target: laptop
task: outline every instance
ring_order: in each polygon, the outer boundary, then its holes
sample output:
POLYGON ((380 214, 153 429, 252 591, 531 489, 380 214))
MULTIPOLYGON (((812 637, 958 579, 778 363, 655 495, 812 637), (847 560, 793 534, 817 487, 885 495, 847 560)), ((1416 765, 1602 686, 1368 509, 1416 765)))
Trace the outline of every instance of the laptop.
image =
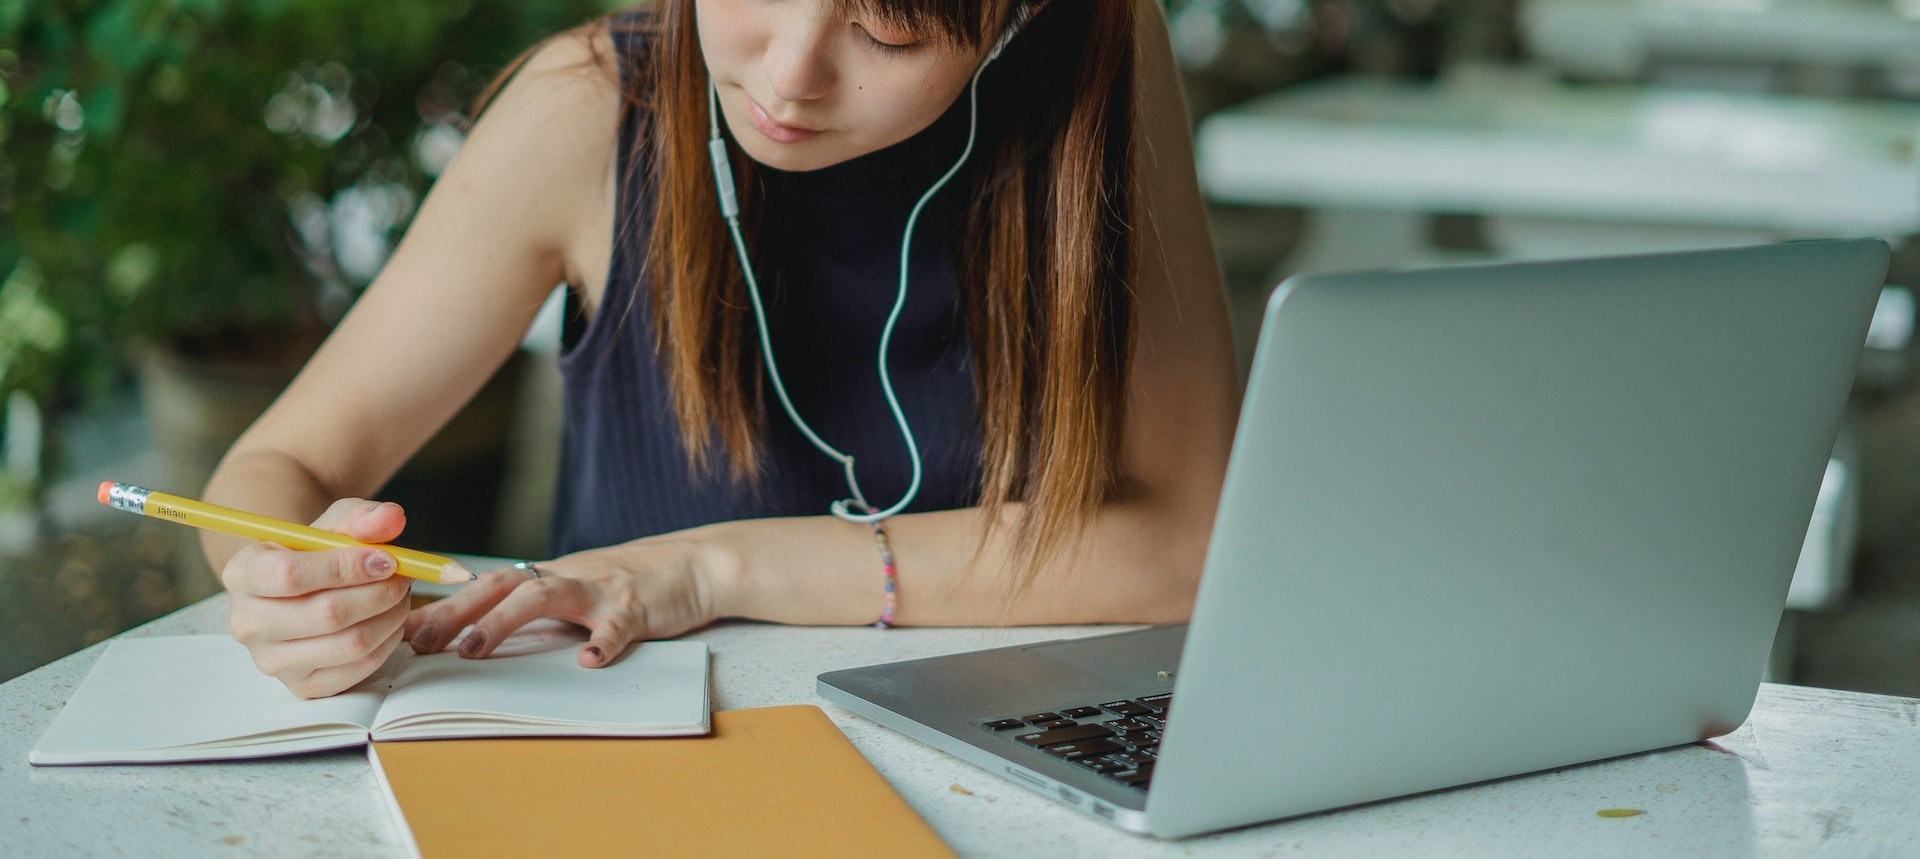
POLYGON ((1735 730, 1751 710, 1889 260, 1886 244, 1865 238, 1628 257, 1295 277, 1278 286, 1267 306, 1204 570, 1189 623, 828 672, 817 679, 820 697, 1130 831, 1178 837, 1700 741, 1735 730))

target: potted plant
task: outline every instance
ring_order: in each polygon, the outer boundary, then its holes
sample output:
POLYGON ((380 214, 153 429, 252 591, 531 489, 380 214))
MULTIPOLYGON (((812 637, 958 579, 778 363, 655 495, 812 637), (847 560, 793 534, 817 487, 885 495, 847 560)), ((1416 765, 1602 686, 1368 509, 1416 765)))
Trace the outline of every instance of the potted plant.
POLYGON ((0 505, 33 506, 41 477, 58 463, 59 439, 44 432, 54 416, 86 407, 136 375, 143 382, 156 442, 177 461, 175 492, 198 492, 218 453, 284 383, 379 268, 427 187, 458 147, 472 97, 498 69, 537 38, 592 17, 605 0, 412 2, 377 0, 18 0, 0 4, 0 400, 6 452, 0 462, 0 505))

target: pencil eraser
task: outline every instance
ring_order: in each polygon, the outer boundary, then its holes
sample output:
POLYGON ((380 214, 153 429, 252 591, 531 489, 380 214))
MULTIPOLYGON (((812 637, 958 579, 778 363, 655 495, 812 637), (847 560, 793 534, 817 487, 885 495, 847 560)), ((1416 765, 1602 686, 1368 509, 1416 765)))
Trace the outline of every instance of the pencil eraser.
POLYGON ((111 491, 113 485, 113 481, 104 481, 99 485, 97 496, 99 501, 104 504, 109 502, 111 491))

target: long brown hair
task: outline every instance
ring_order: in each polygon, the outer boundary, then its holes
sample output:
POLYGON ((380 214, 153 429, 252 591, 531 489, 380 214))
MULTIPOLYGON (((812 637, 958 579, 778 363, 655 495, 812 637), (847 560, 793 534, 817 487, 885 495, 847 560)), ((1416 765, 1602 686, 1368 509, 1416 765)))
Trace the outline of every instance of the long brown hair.
MULTIPOLYGON (((1134 329, 1132 288, 1137 267, 1134 126, 1135 2, 1129 0, 1013 0, 839 0, 843 5, 974 48, 995 37, 1017 3, 1040 8, 980 80, 979 141, 969 167, 944 194, 966 194, 957 252, 981 429, 980 496, 988 532, 998 526, 1008 501, 1027 502, 1015 532, 1017 582, 1023 588, 1042 564, 1081 533, 1099 503, 1118 492, 1120 452, 1134 329)), ((715 198, 707 147, 707 74, 694 23, 693 0, 661 0, 650 14, 620 24, 651 31, 656 49, 625 83, 628 110, 638 110, 643 126, 631 164, 649 173, 658 193, 643 262, 657 349, 668 378, 682 440, 694 468, 707 469, 721 455, 733 480, 752 480, 759 472, 766 415, 762 372, 746 290, 715 198)), ((755 161, 733 158, 745 228, 751 233, 761 185, 755 161)))

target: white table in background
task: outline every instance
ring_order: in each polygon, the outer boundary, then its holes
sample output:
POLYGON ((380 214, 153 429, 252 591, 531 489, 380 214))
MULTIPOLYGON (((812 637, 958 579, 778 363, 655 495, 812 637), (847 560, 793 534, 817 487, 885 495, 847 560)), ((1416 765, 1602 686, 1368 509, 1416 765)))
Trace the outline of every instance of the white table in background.
MULTIPOLYGON (((1846 235, 1909 236, 1920 232, 1920 104, 1839 100, 1637 86, 1558 84, 1521 69, 1466 70, 1438 84, 1344 76, 1294 87, 1212 114, 1197 130, 1197 163, 1204 192, 1213 202, 1307 207, 1318 212, 1455 213, 1483 215, 1496 253, 1508 258, 1558 253, 1529 222, 1570 223, 1565 240, 1587 251, 1691 246, 1739 237, 1755 240, 1846 235)), ((1400 235, 1361 237, 1394 254, 1400 235)))
MULTIPOLYGON (((1694 745, 1175 842, 1135 837, 828 704, 825 711, 890 782, 960 854, 985 857, 1498 856, 1837 856, 1914 855, 1920 835, 1920 700, 1763 685, 1753 717, 1715 749, 1694 745), (1598 810, 1643 809, 1637 818, 1601 818, 1598 810)), ((258 761, 132 767, 32 768, 25 755, 100 653, 98 645, 0 685, 0 857, 398 856, 400 844, 363 753, 355 750, 258 761)), ((800 628, 730 622, 693 635, 711 645, 717 709, 819 702, 812 690, 818 672, 857 665, 1103 631, 1099 628, 939 629, 800 628)), ((125 634, 130 636, 221 631, 227 613, 222 594, 125 634)), ((515 790, 514 785, 448 785, 452 790, 515 790)), ((1280 730, 1249 713, 1248 730, 1280 730)), ((1407 719, 1420 719, 1418 702, 1408 702, 1407 719)))
POLYGON ((1686 64, 1711 63, 1814 66, 1845 70, 1871 69, 1910 80, 1920 69, 1920 6, 1909 0, 1586 0, 1523 0, 1517 15, 1521 38, 1529 53, 1566 70, 1588 76, 1632 79, 1663 63, 1686 64))

